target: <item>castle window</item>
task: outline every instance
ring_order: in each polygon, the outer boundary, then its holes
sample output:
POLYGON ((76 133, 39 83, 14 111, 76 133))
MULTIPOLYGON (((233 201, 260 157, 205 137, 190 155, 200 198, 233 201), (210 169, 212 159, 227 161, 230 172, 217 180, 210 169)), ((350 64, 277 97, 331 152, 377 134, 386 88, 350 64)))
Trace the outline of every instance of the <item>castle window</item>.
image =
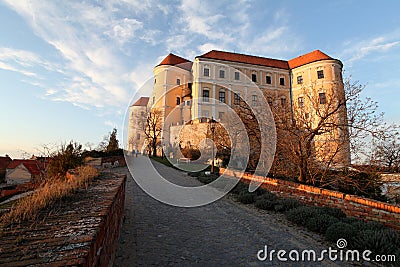
POLYGON ((240 103, 240 94, 236 93, 234 93, 234 103, 235 105, 239 105, 240 103))
POLYGON ((235 75, 234 78, 236 80, 240 80, 240 73, 239 72, 235 72, 234 75, 235 75))
POLYGON ((155 97, 154 95, 152 99, 154 105, 155 102, 155 97))
POLYGON ((219 73, 219 77, 221 78, 225 78, 225 70, 220 70, 219 73))
POLYGON ((156 79, 154 79, 154 84, 156 84, 156 79))
POLYGON ((180 101, 181 101, 180 97, 177 97, 176 100, 176 105, 180 105, 180 101))
POLYGON ((273 103, 272 97, 268 96, 267 99, 268 104, 271 106, 273 103))
POLYGON ((257 82, 257 76, 254 72, 251 77, 252 77, 252 81, 255 82, 257 82))
POLYGON ((318 79, 320 79, 324 78, 324 74, 323 70, 318 70, 317 73, 318 79))
POLYGON ((321 104, 325 104, 327 103, 326 94, 324 93, 319 93, 319 103, 321 104))
POLYGON ((266 82, 267 84, 271 84, 272 83, 271 76, 267 75, 266 78, 266 82))
POLYGON ((224 91, 220 91, 219 94, 219 101, 223 103, 225 103, 225 92, 224 91))
POLYGON ((286 106, 286 98, 282 97, 280 100, 281 104, 281 106, 286 106))
POLYGON ((303 82, 303 77, 301 76, 297 76, 297 82, 298 84, 302 84, 303 82))
POLYGON ((256 95, 252 95, 252 104, 253 106, 257 106, 258 104, 258 96, 256 95))
POLYGON ((209 102, 209 90, 207 89, 203 89, 203 101, 205 102, 209 102))
POLYGON ((205 67, 204 69, 204 73, 203 74, 205 77, 209 77, 210 75, 210 69, 205 67))
POLYGON ((285 85, 285 80, 282 76, 280 79, 280 85, 283 86, 285 85))
POLYGON ((303 97, 299 97, 298 100, 298 106, 301 108, 305 107, 304 106, 304 98, 303 97))
POLYGON ((181 83, 180 79, 177 79, 176 82, 177 85, 180 85, 181 83))

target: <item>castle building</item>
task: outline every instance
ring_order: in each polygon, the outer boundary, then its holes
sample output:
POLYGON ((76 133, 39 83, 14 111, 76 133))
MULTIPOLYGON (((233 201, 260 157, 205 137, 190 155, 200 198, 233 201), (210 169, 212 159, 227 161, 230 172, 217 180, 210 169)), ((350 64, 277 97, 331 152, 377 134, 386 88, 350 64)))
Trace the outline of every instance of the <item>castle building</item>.
MULTIPOLYGON (((154 83, 153 90, 148 98, 143 97, 130 107, 130 124, 128 134, 128 150, 143 149, 145 139, 139 131, 137 116, 144 112, 154 108, 161 110, 163 120, 170 129, 164 131, 162 138, 170 138, 174 126, 206 122, 206 118, 213 118, 217 120, 223 120, 226 112, 226 107, 232 107, 236 105, 243 99, 251 106, 264 105, 257 92, 261 91, 273 111, 283 111, 289 113, 293 119, 300 114, 309 118, 311 124, 318 123, 314 116, 324 109, 328 109, 329 103, 344 101, 344 89, 342 77, 342 64, 340 60, 332 58, 319 50, 314 51, 287 61, 229 52, 213 50, 195 58, 193 62, 173 54, 169 54, 154 69, 154 83)), ((335 153, 337 165, 350 165, 350 148, 347 131, 342 129, 316 137, 314 146, 316 158, 323 162, 326 154, 335 153)), ((336 114, 332 120, 339 123, 345 124, 347 120, 345 104, 336 114)), ((176 139, 170 142, 178 142, 176 139)))

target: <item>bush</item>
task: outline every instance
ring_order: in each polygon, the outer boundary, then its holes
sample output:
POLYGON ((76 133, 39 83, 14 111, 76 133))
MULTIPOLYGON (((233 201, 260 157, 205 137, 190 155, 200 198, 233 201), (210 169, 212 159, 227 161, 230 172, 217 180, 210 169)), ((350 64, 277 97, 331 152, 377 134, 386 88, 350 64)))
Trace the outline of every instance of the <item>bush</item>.
POLYGON ((302 205, 301 203, 294 199, 293 199, 287 198, 289 199, 279 199, 274 207, 275 211, 282 212, 288 211, 292 209, 296 208, 302 205))
POLYGON ((328 228, 329 227, 335 223, 339 222, 340 221, 336 218, 327 214, 322 211, 320 211, 320 212, 311 217, 307 221, 305 225, 309 230, 319 233, 325 234, 325 233, 328 228))
POLYGON ((239 193, 238 198, 239 201, 244 204, 249 204, 254 203, 256 195, 256 193, 254 192, 247 192, 241 191, 243 192, 239 193))
POLYGON ((255 206, 260 209, 267 210, 274 210, 274 208, 278 201, 278 198, 273 194, 268 192, 256 198, 255 202, 255 206))
POLYGON ((201 154, 200 150, 199 149, 191 148, 181 148, 181 152, 184 157, 189 159, 192 160, 196 160, 200 158, 201 154))
POLYGON ((64 176, 69 169, 73 169, 83 164, 85 159, 82 156, 82 145, 75 143, 71 142, 66 146, 62 145, 60 149, 50 162, 47 171, 47 177, 52 178, 59 178, 64 176))
POLYGON ((303 206, 301 206, 290 210, 286 212, 286 216, 288 220, 298 225, 305 225, 309 219, 310 218, 318 215, 319 211, 319 209, 315 207, 303 206))
POLYGON ((205 184, 208 184, 212 182, 216 179, 216 176, 212 175, 207 175, 202 174, 196 178, 201 182, 205 184))
POLYGON ((236 194, 240 194, 242 192, 248 192, 248 184, 242 183, 244 182, 239 181, 237 185, 229 192, 236 194))
POLYGON ((325 233, 325 237, 330 241, 335 243, 338 239, 343 238, 347 240, 348 244, 352 245, 354 236, 357 234, 357 228, 352 225, 348 223, 342 222, 336 222, 328 227, 325 233))
POLYGON ((377 222, 370 222, 372 221, 365 222, 361 220, 356 218, 352 218, 350 224, 355 227, 358 231, 362 230, 366 230, 377 231, 387 228, 385 226, 377 222))
POLYGON ((331 216, 339 219, 346 218, 346 215, 341 209, 328 207, 321 207, 322 211, 331 216))
POLYGON ((400 256, 400 250, 399 252, 400 243, 400 238, 398 232, 389 228, 385 228, 377 231, 369 229, 365 230, 361 230, 354 239, 355 243, 354 245, 356 249, 363 250, 369 250, 373 252, 373 255, 381 254, 382 255, 397 254, 397 260, 400 256))

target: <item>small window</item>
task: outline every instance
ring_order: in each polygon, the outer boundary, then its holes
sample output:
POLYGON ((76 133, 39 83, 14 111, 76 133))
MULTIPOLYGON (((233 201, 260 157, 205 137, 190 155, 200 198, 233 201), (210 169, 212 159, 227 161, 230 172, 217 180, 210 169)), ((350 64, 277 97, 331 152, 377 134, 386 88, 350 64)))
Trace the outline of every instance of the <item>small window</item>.
POLYGON ((305 113, 305 119, 309 120, 308 119, 310 118, 310 114, 309 113, 305 113))
POLYGON ((267 75, 266 78, 266 82, 267 84, 271 84, 272 83, 271 76, 267 75))
POLYGON ((303 97, 299 97, 298 100, 298 106, 301 108, 305 107, 304 106, 304 98, 303 97))
POLYGON ((137 133, 136 138, 138 140, 140 140, 140 133, 137 133))
POLYGON ((285 78, 281 77, 280 80, 280 85, 283 86, 285 85, 285 78))
POLYGON ((204 76, 209 77, 210 75, 210 69, 208 68, 204 68, 204 76))
POLYGON ((176 105, 180 105, 181 100, 180 97, 177 97, 176 100, 176 105))
POLYGON ((258 96, 256 95, 252 95, 252 104, 253 106, 257 106, 258 104, 258 96))
POLYGON ((225 78, 225 70, 220 70, 219 73, 219 77, 221 78, 225 78))
POLYGON ((207 89, 203 89, 203 101, 205 102, 209 102, 209 90, 207 89))
POLYGON ((282 97, 280 100, 281 104, 281 106, 286 106, 286 98, 282 97))
POLYGON ((257 76, 254 72, 251 77, 252 77, 252 81, 255 82, 257 82, 257 76))
POLYGON ((154 105, 155 102, 155 96, 153 96, 152 101, 154 105))
POLYGON ((302 84, 303 82, 303 77, 301 76, 297 76, 297 84, 302 84))
POLYGON ((236 80, 240 80, 240 73, 239 72, 235 72, 234 75, 234 79, 236 80))
POLYGON ((234 103, 235 105, 239 105, 240 103, 240 94, 234 93, 234 103))
POLYGON ((224 91, 220 91, 219 94, 219 101, 223 103, 225 103, 225 92, 224 91))
POLYGON ((156 84, 156 79, 154 79, 154 84, 156 84))
POLYGON ((317 71, 318 80, 319 79, 320 79, 324 78, 324 74, 323 70, 321 70, 317 71))
POLYGON ((181 84, 181 82, 179 78, 176 80, 176 84, 179 85, 181 84))
POLYGON ((321 104, 325 104, 327 103, 326 94, 324 93, 319 93, 319 103, 321 104))
POLYGON ((268 96, 267 99, 268 104, 271 106, 273 103, 272 97, 268 96))

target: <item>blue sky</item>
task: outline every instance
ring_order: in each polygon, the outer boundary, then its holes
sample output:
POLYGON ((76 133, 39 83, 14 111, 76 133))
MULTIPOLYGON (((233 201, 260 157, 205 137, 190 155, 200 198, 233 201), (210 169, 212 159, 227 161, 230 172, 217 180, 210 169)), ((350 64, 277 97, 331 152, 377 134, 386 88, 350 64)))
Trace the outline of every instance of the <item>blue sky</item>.
POLYGON ((217 49, 281 59, 289 59, 317 49, 343 61, 346 74, 368 85, 364 94, 379 102, 380 111, 386 112, 386 121, 400 123, 400 113, 398 92, 400 88, 400 17, 400 1, 385 1, 379 4, 375 1, 230 1, 196 0, 166 1, 140 0, 74 1, 54 1, 34 0, 30 1, 0 0, 0 104, 1 110, 0 155, 8 154, 17 158, 25 151, 31 154, 39 154, 38 150, 45 144, 58 144, 72 139, 83 144, 88 142, 96 146, 106 134, 116 127, 121 131, 125 112, 135 92, 152 74, 152 68, 170 52, 192 59, 196 56, 213 49, 217 49))

